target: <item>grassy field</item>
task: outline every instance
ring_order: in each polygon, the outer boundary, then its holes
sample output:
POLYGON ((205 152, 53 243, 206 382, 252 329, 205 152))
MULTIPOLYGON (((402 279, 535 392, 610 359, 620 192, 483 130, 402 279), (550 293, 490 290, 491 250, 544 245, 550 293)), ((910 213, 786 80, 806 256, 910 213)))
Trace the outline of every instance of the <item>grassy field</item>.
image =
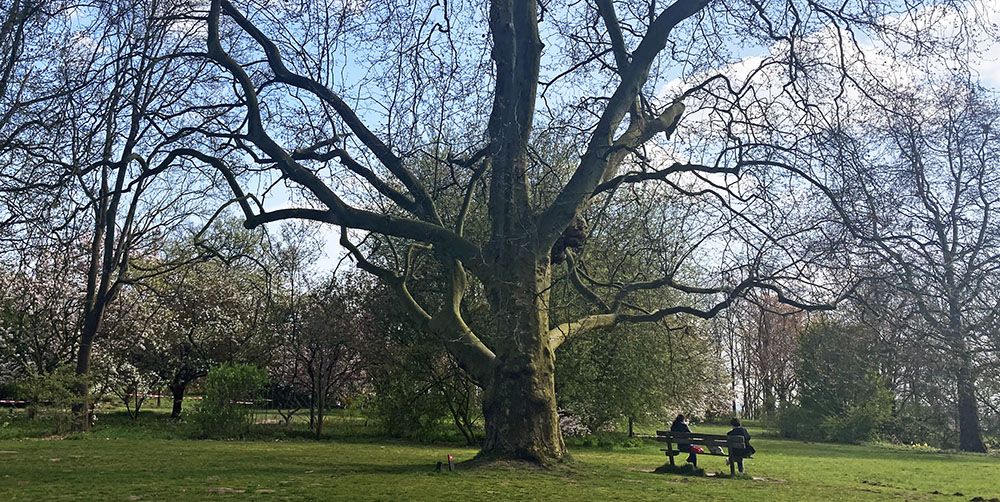
MULTIPOLYGON (((752 478, 734 479, 653 474, 652 470, 665 460, 653 442, 636 448, 572 448, 573 461, 568 467, 547 471, 494 467, 435 474, 433 465, 452 453, 458 462, 473 457, 475 450, 453 444, 417 444, 366 438, 335 437, 322 441, 273 434, 254 441, 198 441, 184 439, 180 429, 158 418, 146 416, 138 427, 111 418, 88 436, 46 437, 40 426, 33 429, 22 421, 0 428, 0 500, 191 500, 220 498, 267 500, 667 500, 683 497, 689 500, 981 500, 1000 499, 1000 457, 949 453, 899 447, 814 444, 763 438, 754 440, 760 455, 746 464, 752 478)), ((709 471, 728 471, 720 457, 706 457, 699 463, 709 471)), ((330 424, 348 430, 357 417, 339 417, 330 424)))

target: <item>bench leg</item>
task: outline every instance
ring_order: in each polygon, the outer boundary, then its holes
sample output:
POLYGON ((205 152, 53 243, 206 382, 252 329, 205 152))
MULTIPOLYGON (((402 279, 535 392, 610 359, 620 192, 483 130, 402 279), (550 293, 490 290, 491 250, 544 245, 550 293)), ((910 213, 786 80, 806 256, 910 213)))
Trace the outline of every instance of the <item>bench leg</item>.
POLYGON ((669 457, 669 463, 671 467, 675 467, 673 448, 672 447, 672 442, 668 440, 667 445, 667 453, 669 457))

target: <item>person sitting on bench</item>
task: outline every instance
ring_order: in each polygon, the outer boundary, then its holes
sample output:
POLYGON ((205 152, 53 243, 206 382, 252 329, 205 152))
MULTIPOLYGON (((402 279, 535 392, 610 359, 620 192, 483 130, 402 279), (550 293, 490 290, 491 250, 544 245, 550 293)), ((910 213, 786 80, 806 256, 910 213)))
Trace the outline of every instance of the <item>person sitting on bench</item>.
MULTIPOLYGON (((678 414, 672 424, 670 430, 672 432, 692 433, 683 414, 678 414)), ((679 452, 687 452, 689 454, 686 460, 696 467, 697 465, 697 456, 690 443, 684 443, 678 442, 677 446, 679 452)))
MULTIPOLYGON (((736 449, 730 452, 735 460, 739 472, 743 474, 743 458, 751 458, 754 453, 756 453, 755 449, 751 446, 750 441, 751 437, 747 430, 741 424, 740 419, 733 418, 730 423, 734 428, 726 434, 729 436, 740 436, 744 437, 744 448, 736 449)), ((727 466, 729 461, 727 458, 727 466)))

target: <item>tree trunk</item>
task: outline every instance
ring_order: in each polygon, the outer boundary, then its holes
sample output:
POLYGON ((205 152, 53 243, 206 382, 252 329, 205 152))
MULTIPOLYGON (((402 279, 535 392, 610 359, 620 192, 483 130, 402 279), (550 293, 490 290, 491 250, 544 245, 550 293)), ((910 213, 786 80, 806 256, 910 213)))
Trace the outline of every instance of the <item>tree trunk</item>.
POLYGON ((172 394, 172 409, 170 417, 172 419, 179 419, 182 411, 182 404, 187 384, 186 382, 177 382, 169 385, 168 387, 172 394))
POLYGON ((91 353, 94 338, 100 327, 103 311, 103 304, 99 303, 87 311, 82 328, 75 373, 79 378, 73 389, 76 398, 72 406, 73 430, 79 432, 89 432, 91 427, 91 408, 89 404, 89 386, 87 376, 90 369, 91 353))
POLYGON ((566 458, 566 451, 559 425, 554 382, 554 354, 550 347, 548 337, 548 315, 549 258, 547 254, 536 261, 533 257, 504 267, 507 272, 505 279, 490 291, 490 301, 500 347, 494 365, 491 379, 484 387, 484 412, 486 437, 478 458, 526 460, 544 465, 556 463, 566 458))
MULTIPOLYGON (((973 367, 972 355, 968 348, 963 327, 962 305, 957 294, 951 294, 949 298, 949 335, 957 362, 956 382, 958 399, 959 445, 960 450, 972 452, 987 452, 982 438, 978 409, 978 405, 975 393, 975 377, 973 373, 973 367)), ((946 279, 950 289, 954 290, 954 280, 948 267, 949 274, 946 279)))
POLYGON ((986 453, 986 448, 982 438, 975 388, 974 377, 972 373, 972 358, 967 350, 963 350, 959 356, 959 365, 957 377, 959 433, 960 437, 959 446, 962 451, 986 453))
MULTIPOLYGON (((325 407, 326 406, 325 399, 325 393, 317 389, 315 409, 315 435, 317 439, 322 439, 324 421, 325 407)), ((321 378, 316 388, 319 389, 323 389, 322 380, 321 378)))
POLYGON ((632 438, 633 436, 634 438, 634 419, 631 415, 628 418, 628 437, 632 438))
POLYGON ((542 357, 527 357, 520 361, 509 361, 497 365, 493 381, 484 391, 484 412, 486 437, 478 458, 525 460, 542 464, 551 464, 562 460, 566 453, 559 425, 556 403, 551 358, 542 357))
POLYGON ((137 391, 134 396, 135 419, 138 420, 140 411, 147 397, 145 396, 140 396, 140 393, 137 391))

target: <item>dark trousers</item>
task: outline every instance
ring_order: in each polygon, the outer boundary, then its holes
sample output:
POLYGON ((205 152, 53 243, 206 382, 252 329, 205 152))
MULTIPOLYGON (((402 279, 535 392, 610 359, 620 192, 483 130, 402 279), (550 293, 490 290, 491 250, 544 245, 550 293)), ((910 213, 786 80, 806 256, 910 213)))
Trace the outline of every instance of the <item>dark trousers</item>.
POLYGON ((755 451, 751 448, 746 448, 742 449, 735 449, 732 453, 734 456, 734 461, 740 473, 744 472, 743 471, 743 460, 746 458, 750 458, 755 451))
POLYGON ((688 444, 683 445, 678 445, 678 451, 685 452, 689 453, 689 454, 686 460, 687 462, 697 466, 697 457, 696 453, 692 449, 692 445, 688 444))

